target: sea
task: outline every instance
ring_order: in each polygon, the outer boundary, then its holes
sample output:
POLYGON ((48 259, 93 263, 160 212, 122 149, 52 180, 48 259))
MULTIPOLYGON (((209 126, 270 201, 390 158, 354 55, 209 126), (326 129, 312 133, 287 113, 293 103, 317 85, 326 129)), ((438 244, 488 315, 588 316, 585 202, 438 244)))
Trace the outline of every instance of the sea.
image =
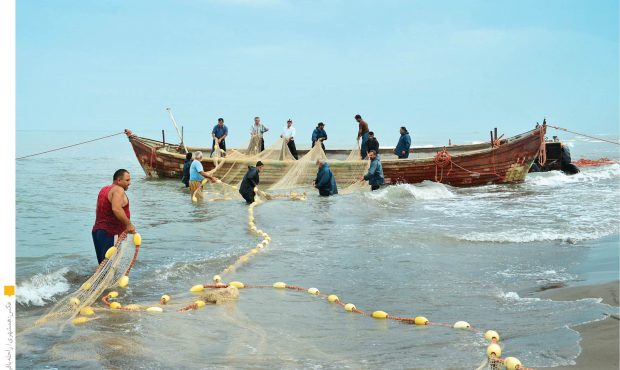
MULTIPOLYGON (((16 161, 16 233, 17 367, 40 369, 242 369, 474 369, 482 363, 488 343, 480 333, 490 329, 499 332, 504 356, 518 357, 527 367, 549 367, 573 364, 580 351, 580 334, 573 327, 619 313, 596 297, 572 301, 555 301, 535 297, 538 291, 563 286, 586 285, 618 280, 620 232, 620 164, 586 168, 572 177, 556 171, 530 174, 522 184, 456 188, 432 182, 391 186, 375 191, 321 198, 309 188, 306 201, 271 200, 254 208, 255 223, 273 239, 270 245, 225 278, 249 284, 270 285, 278 281, 307 288, 314 287, 364 311, 380 310, 399 317, 425 316, 433 323, 469 322, 477 331, 456 330, 442 325, 419 326, 350 313, 324 299, 302 292, 273 289, 241 289, 238 300, 186 312, 167 311, 157 314, 97 310, 97 319, 82 325, 34 325, 34 321, 51 308, 55 302, 79 288, 98 266, 91 236, 98 190, 111 182, 115 169, 129 169, 133 180, 128 192, 132 217, 143 243, 127 289, 120 289, 122 304, 157 302, 162 294, 170 294, 172 301, 191 303, 190 286, 211 282, 211 278, 253 248, 259 240, 247 230, 247 205, 241 200, 193 203, 187 190, 178 179, 152 179, 145 176, 124 134, 119 136, 16 161)), ((96 131, 16 131, 17 157, 110 134, 96 131)), ((562 138, 571 149, 573 160, 607 158, 620 160, 619 146, 567 133, 562 138)), ((136 134, 159 139, 159 131, 152 130, 136 134)), ((436 144, 430 138, 421 144, 436 144)))

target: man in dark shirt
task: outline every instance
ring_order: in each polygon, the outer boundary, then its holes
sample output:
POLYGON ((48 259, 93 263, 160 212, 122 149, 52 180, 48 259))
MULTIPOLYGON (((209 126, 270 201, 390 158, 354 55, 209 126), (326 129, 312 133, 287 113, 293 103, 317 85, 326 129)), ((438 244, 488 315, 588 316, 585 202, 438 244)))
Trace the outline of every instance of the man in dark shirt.
POLYGON ((192 154, 191 152, 186 154, 186 158, 184 161, 182 177, 182 181, 185 185, 185 187, 189 187, 190 169, 190 167, 192 163, 192 154))
POLYGON ((321 144, 322 149, 325 150, 325 145, 324 147, 323 141, 327 140, 327 135, 324 129, 324 125, 325 126, 323 122, 319 122, 317 126, 314 130, 312 134, 312 148, 318 140, 321 144))
POLYGON ((377 140, 374 135, 374 131, 373 133, 372 131, 368 133, 368 139, 366 144, 367 150, 369 153, 372 149, 373 150, 377 153, 379 152, 379 144, 378 140, 377 140))
POLYGON ((247 204, 250 204, 254 202, 255 193, 254 189, 259 183, 259 173, 263 170, 264 166, 262 162, 258 161, 256 164, 256 167, 250 166, 249 165, 248 170, 244 176, 239 188, 239 192, 246 201, 247 204))

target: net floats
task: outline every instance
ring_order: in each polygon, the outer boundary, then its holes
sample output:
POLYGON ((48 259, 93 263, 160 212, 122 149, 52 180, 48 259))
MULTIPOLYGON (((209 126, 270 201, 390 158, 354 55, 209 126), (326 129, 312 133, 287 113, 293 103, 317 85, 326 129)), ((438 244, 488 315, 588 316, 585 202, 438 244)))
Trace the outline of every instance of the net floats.
POLYGON ((80 311, 80 315, 85 316, 90 316, 94 315, 94 310, 89 306, 85 306, 87 307, 83 307, 80 311))
POLYGON ((118 281, 118 286, 122 288, 126 288, 128 286, 129 282, 129 278, 127 275, 123 275, 118 281))
POLYGON ((506 357, 503 362, 503 363, 507 370, 517 370, 521 368, 522 366, 521 362, 516 358, 514 357, 506 357))
POLYGON ((167 304, 170 300, 171 299, 169 295, 165 294, 161 296, 160 301, 161 304, 167 304))
POLYGON ((470 329, 471 327, 469 323, 465 321, 457 321, 453 326, 453 328, 458 329, 470 329))
POLYGON ((379 319, 387 319, 388 317, 388 313, 379 310, 377 311, 372 312, 371 316, 374 318, 379 319))
POLYGON ((117 249, 114 245, 107 250, 105 254, 105 258, 108 259, 112 258, 115 254, 117 250, 117 249))

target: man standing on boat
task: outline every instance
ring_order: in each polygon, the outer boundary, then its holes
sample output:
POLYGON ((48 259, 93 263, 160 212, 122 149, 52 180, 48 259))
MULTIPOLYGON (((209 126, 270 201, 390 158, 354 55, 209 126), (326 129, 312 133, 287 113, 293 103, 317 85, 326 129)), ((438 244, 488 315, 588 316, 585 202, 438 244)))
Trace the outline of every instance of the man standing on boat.
POLYGON ((360 181, 362 180, 366 180, 368 181, 372 191, 379 189, 384 183, 384 178, 381 161, 375 150, 370 150, 368 156, 371 161, 369 169, 366 175, 360 177, 360 181))
POLYGON ((196 196, 197 199, 202 199, 203 197, 202 191, 197 191, 201 186, 203 180, 208 179, 214 182, 218 182, 218 179, 209 173, 204 171, 201 161, 203 158, 203 154, 200 150, 194 153, 194 159, 190 166, 190 173, 189 180, 190 194, 192 197, 196 196))
POLYGON ((102 188, 98 195, 96 209, 96 219, 92 231, 92 236, 98 262, 102 262, 108 249, 115 245, 115 237, 126 231, 129 233, 136 233, 135 227, 130 221, 129 201, 125 191, 130 187, 131 179, 130 173, 124 169, 118 169, 113 176, 113 183, 102 188))
POLYGON ((379 145, 380 145, 378 141, 374 135, 374 132, 370 131, 368 133, 368 139, 366 143, 366 147, 368 152, 372 150, 374 150, 377 154, 379 151, 379 145))
POLYGON ((325 150, 324 141, 327 140, 327 135, 324 129, 324 124, 323 122, 319 122, 317 126, 314 130, 312 134, 312 146, 313 148, 315 144, 318 140, 319 141, 323 150, 325 150))
POLYGON ((264 168, 263 162, 259 161, 256 163, 256 167, 248 166, 248 170, 244 176, 239 188, 239 192, 246 201, 248 205, 254 202, 255 193, 254 189, 260 183, 259 174, 264 168))
POLYGON ((264 151, 264 143, 263 134, 268 131, 269 131, 269 128, 260 123, 260 116, 259 118, 258 116, 254 118, 254 124, 251 129, 251 140, 258 140, 260 147, 260 152, 264 151))
POLYGON ((292 119, 289 118, 287 122, 287 126, 284 130, 282 135, 280 135, 285 141, 293 157, 297 160, 298 156, 294 140, 295 134, 296 136, 296 131, 294 127, 292 127, 293 124, 292 119))
POLYGON ((225 138, 227 137, 228 132, 228 128, 224 124, 224 118, 218 118, 218 124, 213 127, 212 134, 213 141, 211 155, 212 157, 214 150, 215 152, 216 143, 222 151, 222 156, 225 156, 226 148, 225 138))
POLYGON ((329 166, 324 159, 320 159, 316 161, 318 167, 317 176, 313 182, 313 186, 319 190, 320 196, 329 196, 333 195, 338 194, 337 185, 333 174, 329 166))
POLYGON ((369 128, 367 123, 362 119, 361 115, 357 114, 354 119, 358 122, 358 132, 357 139, 359 142, 361 137, 361 148, 360 146, 361 154, 361 159, 365 159, 367 155, 367 148, 366 143, 368 139, 369 128))
POLYGON ((406 127, 402 126, 400 129, 400 137, 397 145, 394 150, 394 154, 400 159, 408 158, 409 154, 409 150, 411 145, 411 139, 406 127))

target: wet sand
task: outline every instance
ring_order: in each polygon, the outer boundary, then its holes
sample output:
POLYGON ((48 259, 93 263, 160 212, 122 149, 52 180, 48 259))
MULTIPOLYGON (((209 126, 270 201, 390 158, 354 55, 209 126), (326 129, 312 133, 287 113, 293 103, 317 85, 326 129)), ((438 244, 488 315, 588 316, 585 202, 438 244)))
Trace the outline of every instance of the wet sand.
MULTIPOLYGON (((603 320, 574 327, 581 335, 582 339, 580 343, 582 350, 576 361, 576 365, 559 367, 553 369, 579 370, 584 369, 619 369, 619 354, 620 318, 616 315, 612 315, 603 320)), ((619 307, 619 292, 620 280, 596 285, 567 287, 547 290, 536 294, 542 298, 565 301, 587 298, 603 298, 603 303, 619 307)))

